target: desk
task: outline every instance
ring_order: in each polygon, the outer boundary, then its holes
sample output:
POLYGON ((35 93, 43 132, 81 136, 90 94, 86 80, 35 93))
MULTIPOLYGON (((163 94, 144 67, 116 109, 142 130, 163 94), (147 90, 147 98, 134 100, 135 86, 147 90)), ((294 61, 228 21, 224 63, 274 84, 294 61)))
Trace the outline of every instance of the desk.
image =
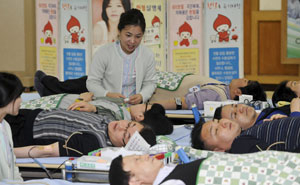
MULTIPOLYGON (((32 163, 17 163, 17 165, 19 168, 21 175, 22 176, 24 180, 37 179, 45 178, 49 178, 46 173, 38 164, 32 163)), ((64 165, 60 166, 59 164, 44 164, 44 165, 48 170, 53 178, 56 179, 63 179, 63 176, 62 169, 64 169, 64 165)))
MULTIPOLYGON (((66 179, 65 173, 67 172, 71 172, 73 175, 73 181, 76 182, 88 182, 103 183, 107 184, 109 180, 108 179, 108 171, 98 170, 86 170, 76 169, 76 165, 74 170, 70 171, 69 171, 65 170, 65 166, 61 164, 68 158, 64 157, 53 158, 57 159, 57 163, 61 163, 59 164, 45 164, 44 161, 48 159, 50 159, 47 161, 50 161, 54 159, 52 158, 37 158, 47 169, 51 175, 52 178, 57 179, 66 179)), ((34 163, 32 163, 32 159, 28 158, 29 163, 28 161, 26 164, 26 159, 17 159, 17 165, 24 180, 39 179, 45 178, 49 178, 46 173, 38 164, 34 163)), ((76 164, 76 161, 74 161, 73 164, 76 164)))

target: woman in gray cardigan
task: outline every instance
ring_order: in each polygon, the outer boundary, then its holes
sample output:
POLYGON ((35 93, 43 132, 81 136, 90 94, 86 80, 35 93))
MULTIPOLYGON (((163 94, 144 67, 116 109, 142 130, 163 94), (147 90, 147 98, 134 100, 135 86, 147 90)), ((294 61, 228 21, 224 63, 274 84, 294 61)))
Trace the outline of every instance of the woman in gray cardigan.
POLYGON ((147 101, 153 93, 156 87, 156 76, 154 54, 150 49, 140 44, 146 27, 144 16, 138 9, 132 9, 121 14, 120 21, 118 25, 119 35, 119 40, 113 43, 108 44, 101 47, 97 50, 93 58, 86 84, 87 88, 90 92, 93 92, 96 97, 106 96, 116 98, 124 98, 127 103, 132 104, 138 104, 147 101))

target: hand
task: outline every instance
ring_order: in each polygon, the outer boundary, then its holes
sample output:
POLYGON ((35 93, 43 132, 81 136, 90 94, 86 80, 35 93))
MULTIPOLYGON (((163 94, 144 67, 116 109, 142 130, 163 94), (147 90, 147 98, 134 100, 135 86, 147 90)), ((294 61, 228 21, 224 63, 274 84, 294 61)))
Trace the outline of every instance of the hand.
POLYGON ((119 93, 112 93, 110 92, 106 94, 107 97, 116 98, 125 98, 123 99, 127 98, 123 95, 119 93))
POLYGON ((94 95, 92 92, 84 92, 86 93, 81 93, 79 96, 79 98, 83 99, 83 101, 87 102, 91 101, 94 95))
POLYGON ((269 119, 265 119, 262 121, 270 121, 283 118, 288 117, 285 115, 279 114, 276 114, 272 115, 269 119))
POLYGON ((77 110, 85 112, 96 112, 96 110, 97 110, 95 106, 84 101, 79 101, 81 102, 76 102, 69 106, 68 109, 69 110, 77 110))
POLYGON ((300 112, 300 98, 293 98, 290 105, 290 111, 293 112, 300 112))
POLYGON ((138 104, 142 102, 143 98, 141 94, 136 94, 131 96, 130 95, 128 103, 132 105, 138 104))

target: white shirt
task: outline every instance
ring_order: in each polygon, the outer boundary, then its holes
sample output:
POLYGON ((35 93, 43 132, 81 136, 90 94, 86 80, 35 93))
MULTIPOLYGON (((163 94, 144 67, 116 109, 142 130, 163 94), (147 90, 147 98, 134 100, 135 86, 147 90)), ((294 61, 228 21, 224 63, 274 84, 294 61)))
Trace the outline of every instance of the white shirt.
MULTIPOLYGON (((165 167, 161 168, 153 184, 154 185, 158 185, 173 171, 176 166, 177 165, 169 165, 167 166, 163 166, 165 167)), ((185 185, 185 183, 183 181, 179 180, 171 180, 173 179, 166 181, 160 185, 185 185)))

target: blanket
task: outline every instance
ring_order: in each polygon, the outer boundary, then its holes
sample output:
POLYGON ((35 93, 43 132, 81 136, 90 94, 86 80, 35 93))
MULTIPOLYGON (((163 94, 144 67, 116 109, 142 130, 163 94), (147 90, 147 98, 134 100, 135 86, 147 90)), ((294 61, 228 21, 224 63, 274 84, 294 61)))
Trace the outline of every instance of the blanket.
POLYGON ((62 99, 66 94, 55 94, 57 95, 52 95, 43 97, 36 99, 30 100, 26 102, 22 102, 20 108, 23 109, 41 109, 48 110, 56 108, 58 108, 59 104, 62 99))
POLYGON ((157 85, 157 87, 163 89, 171 91, 176 91, 180 85, 184 77, 188 75, 191 75, 191 73, 181 73, 171 72, 161 71, 157 71, 158 80, 157 85))

